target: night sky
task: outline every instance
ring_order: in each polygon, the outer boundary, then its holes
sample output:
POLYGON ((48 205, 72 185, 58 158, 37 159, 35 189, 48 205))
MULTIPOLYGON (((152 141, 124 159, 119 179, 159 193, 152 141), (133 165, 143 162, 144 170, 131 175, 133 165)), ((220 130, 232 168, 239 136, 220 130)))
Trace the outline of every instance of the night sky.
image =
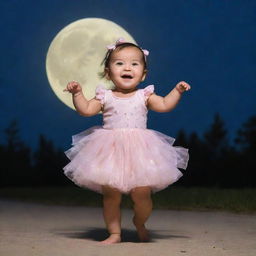
POLYGON ((168 1, 136 0, 130 1, 106 0, 77 0, 73 1, 47 0, 42 1, 26 0, 0 0, 1 11, 0 26, 2 34, 1 38, 0 79, 1 113, 0 117, 1 143, 4 143, 4 130, 13 119, 17 119, 20 129, 20 136, 29 146, 36 147, 39 134, 43 134, 48 138, 54 141, 55 145, 64 149, 70 146, 71 136, 94 125, 101 124, 101 116, 87 118, 79 115, 59 101, 51 89, 48 82, 45 69, 45 61, 48 48, 55 35, 63 28, 78 19, 95 17, 111 20, 126 29, 142 47, 150 51, 148 76, 142 87, 149 84, 154 84, 157 94, 164 96, 173 88, 178 81, 183 80, 191 84, 192 90, 184 96, 176 109, 169 113, 156 113, 150 112, 149 117, 148 127, 165 133, 175 138, 178 130, 183 129, 189 134, 194 131, 201 135, 208 129, 213 120, 214 114, 218 112, 224 121, 232 140, 236 132, 249 117, 256 114, 256 86, 255 82, 256 66, 256 0, 172 0, 168 1))

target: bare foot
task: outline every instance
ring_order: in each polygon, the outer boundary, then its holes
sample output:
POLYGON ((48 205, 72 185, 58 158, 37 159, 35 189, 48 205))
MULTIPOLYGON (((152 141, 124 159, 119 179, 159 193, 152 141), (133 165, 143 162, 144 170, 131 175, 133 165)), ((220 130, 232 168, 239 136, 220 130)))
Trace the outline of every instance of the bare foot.
POLYGON ((142 225, 136 222, 135 217, 133 217, 133 222, 137 230, 138 236, 141 242, 149 242, 150 240, 150 238, 149 233, 144 224, 142 225))
POLYGON ((108 238, 100 242, 102 244, 112 244, 121 242, 121 237, 119 233, 114 233, 116 234, 111 234, 108 238))

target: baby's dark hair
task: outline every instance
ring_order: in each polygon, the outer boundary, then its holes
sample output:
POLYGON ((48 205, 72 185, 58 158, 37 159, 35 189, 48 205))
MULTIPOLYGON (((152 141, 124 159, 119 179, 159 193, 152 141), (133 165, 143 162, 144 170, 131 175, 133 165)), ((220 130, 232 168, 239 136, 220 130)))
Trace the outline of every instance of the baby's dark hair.
POLYGON ((106 68, 108 68, 112 53, 117 50, 121 50, 128 47, 134 47, 140 50, 142 54, 143 58, 144 70, 147 70, 147 62, 146 57, 143 51, 138 45, 128 42, 123 42, 125 43, 120 43, 115 45, 115 49, 109 49, 106 54, 101 64, 102 65, 104 65, 104 71, 99 74, 101 78, 104 78, 106 75, 106 68))

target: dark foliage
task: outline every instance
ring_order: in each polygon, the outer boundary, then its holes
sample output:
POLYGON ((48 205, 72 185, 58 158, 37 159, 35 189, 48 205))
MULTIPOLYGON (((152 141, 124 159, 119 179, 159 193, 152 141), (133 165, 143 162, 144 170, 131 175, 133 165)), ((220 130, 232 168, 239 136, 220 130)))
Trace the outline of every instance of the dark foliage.
POLYGON ((10 124, 4 131, 6 139, 6 145, 0 145, 0 158, 1 162, 0 177, 0 187, 11 186, 29 186, 64 185, 69 183, 62 172, 62 168, 68 162, 63 152, 55 148, 52 142, 48 140, 42 135, 39 136, 39 143, 37 151, 32 154, 29 147, 22 142, 19 136, 19 131, 17 121, 13 120, 10 124))
POLYGON ((6 145, 1 145, 0 148, 1 167, 0 178, 0 182, 1 186, 11 185, 16 186, 22 184, 26 184, 31 178, 30 149, 20 140, 18 126, 16 121, 12 121, 8 127, 4 131, 6 138, 6 145))
POLYGON ((242 127, 237 133, 237 137, 235 140, 235 146, 231 146, 228 140, 228 134, 223 121, 218 113, 214 118, 213 122, 208 131, 205 132, 203 138, 199 138, 195 132, 187 136, 186 136, 183 130, 177 136, 176 144, 189 148, 190 158, 189 165, 186 171, 184 171, 184 177, 176 184, 184 186, 193 186, 231 188, 256 187, 256 174, 255 170, 256 160, 256 117, 251 117, 242 127))
POLYGON ((39 135, 39 143, 38 150, 34 154, 35 163, 33 167, 35 175, 36 184, 43 185, 59 185, 66 184, 67 180, 62 173, 62 167, 67 164, 67 160, 63 152, 60 150, 55 149, 54 145, 53 145, 52 141, 46 139, 44 135, 39 135))

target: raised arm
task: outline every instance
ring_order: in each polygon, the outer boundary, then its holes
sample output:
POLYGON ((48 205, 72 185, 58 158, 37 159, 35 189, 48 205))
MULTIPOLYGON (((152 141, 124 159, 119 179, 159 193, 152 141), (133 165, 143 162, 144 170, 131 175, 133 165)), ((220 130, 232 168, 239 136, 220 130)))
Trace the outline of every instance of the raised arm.
POLYGON ((149 97, 148 102, 148 108, 154 111, 159 112, 168 112, 172 110, 178 103, 184 91, 188 91, 191 88, 189 84, 183 81, 182 81, 178 83, 171 92, 164 97, 159 96, 155 94, 153 94, 149 97))
POLYGON ((82 88, 79 83, 78 83, 74 81, 68 83, 66 89, 63 90, 72 93, 72 97, 73 103, 77 112, 82 115, 85 116, 91 116, 95 115, 101 111, 101 109, 102 105, 101 105, 100 101, 94 98, 88 101, 85 97, 82 91, 82 88))

